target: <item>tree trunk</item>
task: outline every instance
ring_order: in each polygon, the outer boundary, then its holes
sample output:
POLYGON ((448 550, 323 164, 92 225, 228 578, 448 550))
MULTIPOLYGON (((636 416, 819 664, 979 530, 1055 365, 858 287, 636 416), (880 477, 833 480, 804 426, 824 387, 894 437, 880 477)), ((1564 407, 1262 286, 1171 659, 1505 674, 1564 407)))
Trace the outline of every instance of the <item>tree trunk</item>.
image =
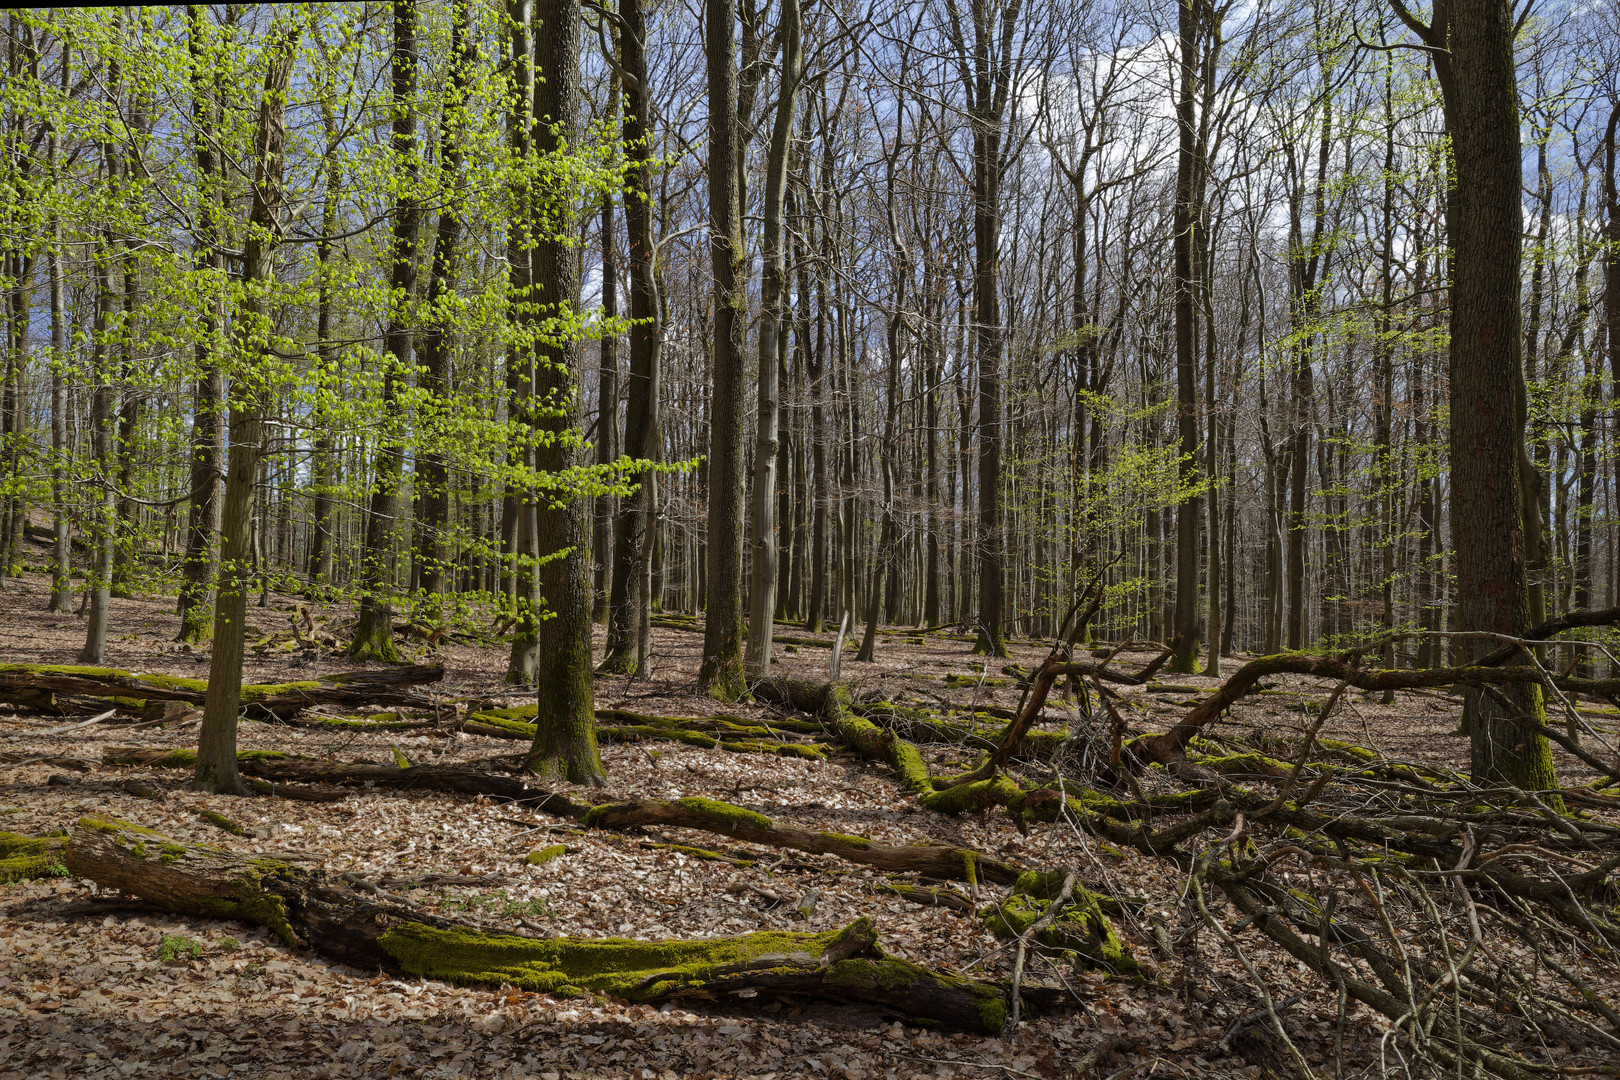
MULTIPOLYGON (((215 569, 216 539, 221 535, 221 467, 224 456, 224 372, 214 352, 219 343, 218 303, 210 295, 202 315, 203 336, 194 349, 198 372, 193 394, 193 425, 190 456, 190 488, 186 548, 182 564, 182 584, 176 604, 181 623, 176 641, 201 643, 211 633, 213 618, 207 602, 215 569)), ((224 255, 215 247, 220 241, 220 203, 223 193, 210 138, 218 112, 211 90, 204 40, 207 15, 203 5, 188 6, 192 71, 192 122, 195 128, 195 157, 200 190, 198 230, 200 237, 194 263, 197 269, 223 283, 224 255)))
POLYGON ((219 794, 246 795, 236 762, 236 730, 240 705, 246 610, 252 558, 252 519, 256 482, 264 449, 266 395, 263 360, 270 323, 260 284, 273 274, 272 254, 280 226, 287 89, 296 52, 297 29, 282 32, 268 47, 269 60, 255 139, 255 178, 252 208, 243 243, 243 301, 238 320, 246 348, 259 354, 262 363, 244 366, 233 379, 229 400, 229 453, 223 509, 221 562, 209 673, 194 782, 198 789, 219 794))
MULTIPOLYGON (((595 444, 597 465, 608 466, 622 454, 619 421, 620 378, 617 331, 609 331, 599 339, 597 431, 595 444)), ((592 622, 608 622, 613 577, 615 508, 615 498, 608 493, 597 497, 593 509, 592 547, 593 555, 592 622)), ((600 207, 600 241, 602 272, 601 296, 604 315, 610 319, 618 316, 618 264, 616 256, 616 228, 614 222, 614 192, 605 192, 602 197, 600 207)), ((610 74, 607 116, 620 118, 620 77, 616 71, 610 74)), ((621 43, 616 59, 622 69, 624 48, 621 43)), ((616 41, 621 35, 616 29, 612 35, 616 41)))
MULTIPOLYGON (((1448 252, 1451 272, 1450 405, 1451 520, 1456 561, 1457 629, 1519 635, 1530 624, 1519 464, 1524 451, 1524 395, 1520 298, 1522 249, 1521 144, 1512 11, 1506 0, 1456 0, 1444 9, 1445 22, 1427 28, 1399 6, 1397 11, 1429 45, 1441 86, 1447 130, 1452 139, 1453 169, 1447 201, 1448 252)), ((1504 688, 1502 699, 1471 688, 1464 697, 1471 742, 1471 771, 1475 782, 1545 789, 1557 786, 1548 740, 1535 729, 1546 722, 1540 686, 1520 685, 1504 688)), ((1491 647, 1483 642, 1462 645, 1469 656, 1491 647)))
MULTIPOLYGON (((592 681, 592 617, 588 557, 591 506, 585 497, 566 489, 541 495, 535 511, 535 547, 544 560, 534 576, 548 611, 533 630, 540 663, 535 672, 538 707, 537 733, 526 765, 538 774, 583 784, 601 784, 605 779, 596 743, 592 681)), ((580 6, 577 0, 540 0, 536 5, 534 127, 535 148, 543 159, 580 145, 580 6)), ((579 447, 566 436, 578 428, 579 341, 566 333, 542 338, 538 347, 532 420, 536 430, 534 457, 537 476, 564 476, 581 464, 579 447)), ((532 189, 532 220, 549 222, 533 248, 533 284, 543 317, 564 320, 578 308, 582 270, 577 241, 581 223, 572 207, 573 192, 542 181, 532 189)))
MULTIPOLYGON (((68 453, 67 394, 68 335, 66 303, 62 263, 64 248, 60 214, 53 214, 51 220, 52 242, 49 255, 52 354, 51 359, 51 479, 53 526, 51 569, 52 584, 48 611, 65 614, 71 607, 71 566, 72 556, 69 528, 67 465, 68 453)), ((57 124, 50 127, 47 145, 47 171, 54 178, 61 147, 61 134, 57 124)), ((70 85, 72 68, 70 46, 64 40, 61 59, 61 90, 65 99, 70 85)))
POLYGON ((782 65, 777 105, 767 156, 762 249, 763 259, 762 314, 759 326, 758 411, 754 466, 752 559, 746 668, 749 679, 768 677, 771 664, 771 639, 776 611, 778 547, 775 517, 778 477, 780 376, 782 333, 788 311, 789 291, 785 257, 784 202, 795 109, 802 58, 799 0, 783 0, 781 16, 782 65))
POLYGON ((451 372, 449 349, 452 326, 450 303, 458 273, 458 250, 463 229, 456 198, 460 184, 468 79, 476 56, 470 41, 472 15, 469 0, 455 0, 449 48, 450 71, 440 139, 441 198, 446 200, 437 224, 428 288, 429 324, 423 328, 417 345, 419 364, 418 387, 426 396, 425 446, 418 454, 415 485, 419 511, 416 526, 415 558, 418 569, 418 587, 426 596, 429 609, 436 614, 440 594, 444 591, 449 560, 446 537, 449 520, 449 472, 442 444, 450 434, 435 429, 432 420, 445 414, 451 372))
POLYGON ((706 0, 706 44, 708 93, 710 245, 714 286, 714 321, 709 443, 705 635, 700 683, 716 697, 732 701, 747 694, 742 652, 742 598, 744 513, 743 486, 746 361, 746 265, 739 200, 738 63, 735 4, 722 0, 706 0))
POLYGON ((402 497, 404 449, 399 440, 401 386, 413 362, 411 308, 416 294, 416 257, 422 212, 416 186, 419 175, 415 100, 418 76, 417 17, 416 0, 392 0, 393 44, 391 59, 392 152, 398 172, 392 235, 388 250, 390 311, 383 342, 386 369, 383 392, 386 416, 376 460, 374 486, 366 518, 358 622, 348 652, 354 658, 396 663, 399 658, 392 631, 392 594, 396 586, 395 549, 405 505, 402 497))
POLYGON ((1195 332, 1196 324, 1193 269, 1196 169, 1195 91, 1200 18, 1192 0, 1179 0, 1180 83, 1177 92, 1178 159, 1174 214, 1174 325, 1177 383, 1178 482, 1184 490, 1176 512, 1176 574, 1173 634, 1175 651, 1168 670, 1180 673, 1195 672, 1201 636, 1198 552, 1201 499, 1185 492, 1198 482, 1198 441, 1195 332))
MULTIPOLYGON (((625 175, 625 211, 630 292, 630 369, 626 403, 625 452, 636 461, 657 461, 662 457, 660 419, 662 320, 654 262, 652 207, 652 149, 649 138, 651 101, 646 50, 646 19, 642 0, 620 0, 618 45, 625 97, 622 136, 630 166, 625 175)), ((650 659, 643 641, 643 628, 648 622, 652 537, 656 529, 656 473, 647 471, 633 491, 621 501, 615 520, 607 641, 602 671, 645 674, 650 659)))
POLYGON ((596 993, 646 1004, 691 997, 708 1001, 765 994, 874 1005, 918 1023, 991 1035, 999 1033, 1007 1011, 1004 989, 926 968, 886 955, 869 918, 823 934, 772 932, 737 937, 644 943, 494 933, 374 896, 279 860, 236 855, 208 847, 180 844, 152 830, 126 822, 85 817, 73 832, 66 855, 69 871, 109 889, 131 894, 162 910, 205 918, 232 918, 268 927, 292 948, 307 948, 351 966, 464 984, 508 985, 564 996, 596 993))

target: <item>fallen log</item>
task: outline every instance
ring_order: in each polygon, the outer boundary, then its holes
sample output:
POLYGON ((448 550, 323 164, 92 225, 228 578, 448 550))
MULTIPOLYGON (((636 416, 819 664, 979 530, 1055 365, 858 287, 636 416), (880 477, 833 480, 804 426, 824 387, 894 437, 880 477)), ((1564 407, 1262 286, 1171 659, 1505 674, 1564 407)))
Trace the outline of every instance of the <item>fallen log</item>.
MULTIPOLYGON (((49 714, 66 715, 118 705, 138 712, 150 702, 176 701, 199 705, 205 701, 207 681, 176 676, 138 673, 117 669, 67 665, 0 664, 0 700, 49 714), (80 703, 57 702, 56 694, 88 696, 100 704, 90 709, 80 703)), ((431 709, 434 703, 408 688, 442 680, 445 670, 440 666, 419 665, 378 671, 362 671, 325 675, 313 680, 275 684, 244 684, 241 689, 242 708, 251 714, 290 715, 314 705, 387 705, 431 709)))
POLYGON ((704 798, 690 797, 672 801, 648 799, 594 806, 579 819, 585 826, 618 829, 640 826, 672 826, 722 834, 747 842, 788 848, 815 854, 830 854, 846 860, 892 872, 912 872, 939 880, 990 881, 1005 885, 1015 882, 1023 871, 1019 867, 972 850, 944 844, 887 845, 858 836, 817 831, 776 823, 765 815, 734 805, 704 798))
POLYGON ((54 833, 38 837, 27 837, 15 833, 0 831, 0 883, 20 882, 42 877, 61 876, 64 872, 62 865, 67 839, 66 833, 54 833))
POLYGON ((986 1034, 1000 1033, 1008 1009, 1004 988, 894 958, 883 951, 870 918, 860 918, 841 929, 820 934, 769 932, 717 939, 646 941, 619 939, 540 938, 496 933, 375 897, 339 881, 280 860, 243 856, 203 846, 181 844, 150 829, 124 822, 86 816, 73 831, 67 856, 70 873, 133 895, 162 910, 193 916, 237 919, 269 927, 287 943, 353 965, 463 984, 506 985, 567 996, 594 992, 645 1004, 696 997, 708 1001, 769 995, 861 1004, 909 1021, 986 1034))

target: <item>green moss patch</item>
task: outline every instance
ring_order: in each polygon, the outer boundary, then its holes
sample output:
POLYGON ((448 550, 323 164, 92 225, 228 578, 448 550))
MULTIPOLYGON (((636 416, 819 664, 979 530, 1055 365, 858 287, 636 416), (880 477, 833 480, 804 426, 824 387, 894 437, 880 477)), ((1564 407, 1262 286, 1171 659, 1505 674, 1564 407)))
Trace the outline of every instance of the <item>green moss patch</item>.
MULTIPOLYGON (((1108 917, 1106 909, 1120 912, 1119 903, 1106 895, 1093 892, 1077 885, 1070 900, 1062 912, 1035 936, 1041 946, 1066 954, 1081 965, 1122 974, 1139 974, 1140 966, 1130 955, 1124 942, 1108 917)), ((1010 896, 1000 904, 991 904, 980 911, 980 920, 999 938, 1012 938, 1026 934, 1050 909, 1060 892, 1065 873, 1058 872, 1027 872, 1019 877, 1010 896)))
POLYGON ((67 876, 65 868, 61 865, 64 845, 60 837, 27 837, 16 833, 0 831, 0 883, 26 881, 41 877, 67 876))
POLYGON ((553 844, 531 852, 525 858, 525 864, 532 866, 539 866, 569 852, 567 846, 562 844, 553 844))
POLYGON ((843 929, 819 934, 768 932, 708 940, 642 942, 618 938, 594 939, 565 938, 537 939, 479 932, 464 928, 442 929, 411 922, 387 930, 378 941, 405 973, 462 984, 505 983, 528 990, 569 995, 596 992, 632 1001, 654 1001, 682 988, 699 987, 726 968, 772 956, 810 960, 823 956, 851 931, 875 936, 867 919, 843 929))
POLYGON ((700 797, 685 797, 676 801, 677 806, 704 817, 715 823, 719 831, 729 832, 741 825, 758 829, 771 829, 771 821, 767 816, 732 804, 700 797))

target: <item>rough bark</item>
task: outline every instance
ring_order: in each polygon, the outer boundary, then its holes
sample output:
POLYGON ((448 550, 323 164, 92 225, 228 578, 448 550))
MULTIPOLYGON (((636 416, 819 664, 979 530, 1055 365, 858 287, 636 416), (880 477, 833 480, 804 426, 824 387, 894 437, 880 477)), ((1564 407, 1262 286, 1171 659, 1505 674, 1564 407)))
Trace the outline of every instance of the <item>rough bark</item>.
POLYGON ((647 1004, 692 997, 711 1001, 747 991, 865 1004, 909 1020, 986 1034, 999 1033, 1007 1012, 1005 990, 892 958, 878 946, 876 929, 867 918, 823 934, 765 932, 730 938, 645 942, 616 939, 539 938, 489 932, 478 926, 432 915, 276 859, 243 856, 200 845, 184 845, 131 822, 81 818, 70 839, 66 864, 72 873, 135 896, 159 909, 197 917, 236 919, 266 926, 289 944, 354 966, 467 984, 509 985, 566 996, 595 992, 647 1004))
MULTIPOLYGON (((391 59, 391 148, 398 187, 393 212, 392 234, 388 249, 390 302, 388 323, 384 333, 383 350, 388 357, 383 392, 388 429, 400 423, 398 390, 413 359, 410 309, 415 295, 421 206, 416 188, 419 170, 415 102, 418 73, 416 0, 392 0, 393 40, 391 59)), ((358 659, 393 662, 400 658, 392 634, 392 596, 395 586, 395 549, 405 503, 402 496, 404 455, 398 432, 387 430, 377 451, 372 494, 368 508, 361 564, 361 588, 358 621, 348 653, 358 659)))
MULTIPOLYGON (((592 612, 588 564, 590 503, 583 496, 565 489, 542 493, 535 514, 535 544, 544 561, 535 576, 548 613, 533 630, 540 663, 535 672, 539 721, 528 764, 536 773, 574 783, 601 784, 605 779, 595 739, 592 675, 592 612)), ((577 0, 539 0, 536 6, 535 61, 539 74, 534 101, 536 150, 544 157, 580 145, 580 63, 581 10, 577 0)), ((535 464, 539 475, 564 475, 581 463, 578 441, 571 437, 578 430, 580 342, 572 339, 543 344, 538 350, 532 418, 536 431, 535 464)), ((582 269, 577 244, 580 222, 571 207, 573 192, 542 186, 533 191, 535 220, 551 220, 550 228, 538 238, 533 251, 534 286, 543 316, 560 319, 578 308, 582 269)))
MULTIPOLYGON (((240 707, 246 607, 252 567, 252 514, 259 468, 264 451, 266 390, 259 365, 236 372, 229 399, 230 444, 222 518, 223 537, 210 666, 194 783, 199 789, 221 794, 246 794, 237 769, 236 728, 240 707)), ((284 158, 286 96, 297 43, 297 30, 284 31, 270 45, 271 62, 266 73, 255 139, 255 176, 252 207, 243 246, 244 298, 238 320, 247 350, 264 350, 268 330, 268 317, 261 284, 272 272, 271 255, 279 234, 284 158)))
POLYGON ((744 532, 743 463, 744 394, 746 379, 746 267, 739 198, 738 63, 735 4, 724 0, 706 0, 706 53, 709 105, 709 238, 714 286, 714 325, 709 439, 708 508, 705 534, 706 558, 705 636, 700 681, 714 696, 731 701, 747 695, 743 666, 742 553, 744 532))
MULTIPOLYGON (((1451 510, 1454 549, 1467 555, 1457 560, 1457 629, 1518 635, 1530 623, 1520 466, 1524 451, 1525 404, 1520 301, 1523 221, 1519 105, 1513 45, 1516 24, 1507 0, 1454 0, 1440 11, 1434 26, 1424 26, 1396 0, 1397 13, 1430 45, 1441 89, 1453 166, 1446 205, 1452 305, 1449 353, 1451 510)), ((1476 781, 1542 789, 1556 786, 1549 742, 1538 732, 1546 718, 1539 685, 1506 687, 1503 699, 1471 688, 1464 703, 1471 742, 1471 771, 1476 781)))
POLYGON ((1175 107, 1178 132, 1177 174, 1174 207, 1174 330, 1177 390, 1178 481, 1184 490, 1176 515, 1176 570, 1173 632, 1176 650, 1169 669, 1183 674, 1196 671, 1200 639, 1198 542, 1201 497, 1184 493, 1198 482, 1197 452, 1198 448, 1193 257, 1193 236, 1196 153, 1195 96, 1200 16, 1193 0, 1179 0, 1179 82, 1175 107))

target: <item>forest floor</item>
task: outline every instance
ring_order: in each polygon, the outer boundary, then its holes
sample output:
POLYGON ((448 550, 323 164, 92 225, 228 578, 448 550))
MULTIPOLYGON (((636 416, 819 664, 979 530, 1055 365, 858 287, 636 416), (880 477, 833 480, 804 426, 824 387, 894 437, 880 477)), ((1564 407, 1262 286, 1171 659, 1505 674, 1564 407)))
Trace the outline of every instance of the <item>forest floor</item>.
MULTIPOLYGON (((1027 981, 1065 988, 1071 1005, 1030 1019, 1009 1039, 942 1033, 899 1024, 872 1010, 766 1001, 751 1009, 640 1005, 390 977, 298 954, 258 927, 146 913, 71 877, 0 886, 0 1080, 44 1076, 435 1077, 1071 1077, 1079 1063, 1100 1077, 1257 1076, 1291 1068, 1245 1035, 1265 1013, 1254 983, 1209 932, 1198 933, 1173 867, 1112 848, 1061 824, 1020 832, 1004 812, 949 818, 921 810, 886 768, 840 752, 818 761, 671 744, 605 744, 606 792, 560 789, 582 800, 708 796, 763 812, 778 822, 902 843, 930 840, 961 844, 1031 868, 1078 866, 1087 886, 1142 901, 1142 915, 1120 925, 1147 978, 1108 977, 1032 959, 1027 981), (1178 942, 1168 956, 1142 921, 1157 914, 1178 942)), ((330 805, 191 792, 186 771, 97 767, 78 774, 37 762, 0 765, 0 829, 28 835, 70 827, 83 814, 129 819, 180 840, 245 852, 271 852, 332 873, 443 875, 404 894, 415 905, 532 934, 649 939, 710 936, 766 929, 826 930, 868 914, 892 954, 983 978, 1008 978, 1013 951, 972 916, 916 905, 882 889, 880 872, 818 855, 726 847, 752 866, 698 859, 658 844, 715 845, 713 836, 659 829, 636 835, 590 830, 476 797, 366 789, 330 805), (198 818, 211 808, 247 826, 247 836, 230 836, 198 818), (136 774, 166 797, 154 802, 126 792, 121 782, 136 774), (524 863, 528 852, 561 841, 568 852, 537 867, 524 863)), ((842 673, 856 698, 924 702, 935 708, 1017 707, 1019 688, 959 636, 896 629, 882 633, 873 665, 844 658, 842 673)), ((1321 1076, 1379 1075, 1383 1019, 1353 1004, 1336 1023, 1333 996, 1313 973, 1251 933, 1244 943, 1275 993, 1287 992, 1286 1027, 1321 1076)), ((1392 706, 1354 693, 1324 731, 1406 761, 1466 767, 1457 698, 1404 692, 1392 706)), ((241 748, 289 751, 330 760, 452 762, 513 752, 513 743, 458 732, 385 735, 254 722, 240 725, 241 748)), ((702 634, 661 626, 650 679, 598 678, 597 706, 677 716, 773 715, 766 705, 721 705, 693 692, 702 634)), ((194 746, 196 728, 125 730, 127 718, 57 734, 64 721, 0 706, 0 752, 98 759, 106 748, 194 746)), ((132 670, 205 677, 207 652, 176 645, 172 596, 114 599, 107 664, 132 670)), ((45 612, 48 580, 33 572, 0 590, 0 662, 75 663, 84 620, 45 612)), ((340 638, 349 612, 274 593, 248 616, 267 645, 248 656, 246 680, 274 683, 356 668, 337 652, 295 652, 275 640, 301 604, 340 638)), ((446 679, 425 689, 445 705, 470 698, 519 705, 526 695, 502 685, 506 643, 456 638, 435 648, 409 643, 413 659, 444 663, 446 679)), ((1304 703, 1330 687, 1284 677, 1268 695, 1248 699, 1222 724, 1297 733, 1307 725, 1304 703)), ((1180 710, 1176 686, 1208 688, 1216 679, 1170 676, 1152 693, 1132 687, 1136 730, 1162 730, 1180 710)), ((829 649, 803 644, 777 647, 779 673, 826 679, 829 649)), ((961 748, 922 747, 936 774, 972 764, 961 748)), ((1027 641, 1014 644, 1012 662, 1033 668, 1047 648, 1027 641)), ((1077 714, 1054 694, 1046 729, 1075 723, 1077 714)), ((1568 783, 1587 778, 1578 763, 1559 760, 1568 783)))

